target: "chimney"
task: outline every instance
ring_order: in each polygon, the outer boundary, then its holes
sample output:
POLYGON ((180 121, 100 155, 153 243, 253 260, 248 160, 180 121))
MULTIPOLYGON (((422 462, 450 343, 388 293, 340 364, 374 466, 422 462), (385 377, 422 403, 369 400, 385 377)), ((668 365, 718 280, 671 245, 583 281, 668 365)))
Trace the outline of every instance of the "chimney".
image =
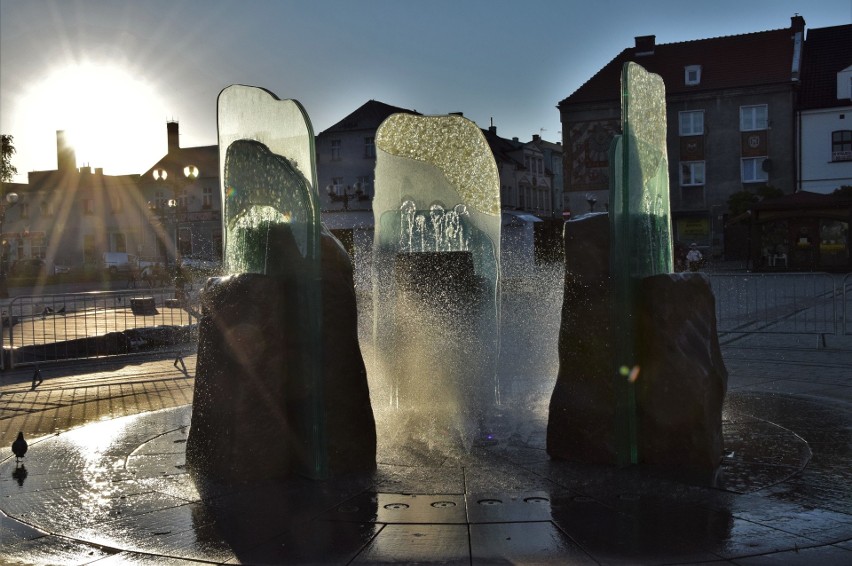
POLYGON ((65 131, 60 130, 56 132, 57 146, 57 169, 60 171, 72 171, 76 170, 76 157, 74 148, 68 142, 65 131))
POLYGON ((171 154, 173 151, 177 151, 180 147, 179 140, 179 123, 176 121, 167 122, 167 153, 171 154))
POLYGON ((536 134, 535 133, 532 137, 532 141, 535 142, 539 142, 541 139, 540 135, 536 134))
POLYGON ((803 17, 796 13, 791 19, 791 30, 795 33, 804 31, 806 23, 803 17))
POLYGON ((490 125, 488 131, 491 134, 496 135, 497 131, 497 127, 493 125, 490 125))
POLYGON ((653 55, 655 48, 655 35, 649 35, 645 36, 635 36, 635 48, 634 55, 636 56, 653 55))

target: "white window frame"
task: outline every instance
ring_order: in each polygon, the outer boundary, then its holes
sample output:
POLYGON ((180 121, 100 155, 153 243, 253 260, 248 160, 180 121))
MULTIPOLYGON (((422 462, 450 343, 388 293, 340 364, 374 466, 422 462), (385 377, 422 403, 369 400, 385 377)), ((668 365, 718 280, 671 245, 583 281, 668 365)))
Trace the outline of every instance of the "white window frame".
POLYGON ((704 110, 695 110, 693 111, 683 111, 679 112, 679 135, 682 136, 704 135, 704 110))
POLYGON ((364 144, 365 150, 365 158, 376 158, 375 143, 375 138, 371 136, 364 138, 365 146, 364 144))
POLYGON ((743 183, 759 183, 768 181, 768 173, 764 170, 763 165, 767 157, 763 156, 764 157, 749 157, 741 159, 741 178, 743 183))
POLYGON ((340 139, 334 139, 330 140, 331 152, 331 160, 336 161, 341 159, 341 151, 342 143, 340 139))
POLYGON ((684 161, 680 163, 680 183, 682 187, 691 187, 704 186, 706 182, 706 176, 705 161, 684 161))
POLYGON ((768 129, 769 120, 768 115, 768 105, 764 104, 760 105, 740 106, 740 132, 753 131, 759 131, 768 129))
POLYGON ((212 208, 213 200, 213 188, 205 185, 202 189, 202 209, 208 209, 212 208))
POLYGON ((686 85, 691 86, 700 84, 701 80, 702 65, 689 65, 685 67, 684 81, 686 85))
POLYGON ((333 177, 332 180, 333 191, 336 196, 341 196, 344 194, 343 177, 333 177))

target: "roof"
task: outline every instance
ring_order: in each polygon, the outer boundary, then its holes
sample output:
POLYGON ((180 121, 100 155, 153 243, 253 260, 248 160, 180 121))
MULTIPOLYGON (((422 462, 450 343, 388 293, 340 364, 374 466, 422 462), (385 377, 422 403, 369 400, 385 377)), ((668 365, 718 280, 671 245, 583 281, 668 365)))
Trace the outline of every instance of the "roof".
POLYGON ((43 171, 33 171, 28 174, 28 185, 18 185, 20 193, 33 193, 42 191, 65 190, 72 188, 79 190, 89 188, 105 188, 115 190, 126 190, 135 186, 139 175, 105 175, 99 172, 81 172, 76 169, 64 170, 59 169, 43 171))
POLYGON ((850 105, 849 100, 838 100, 837 95, 837 73, 852 66, 852 24, 812 29, 808 30, 803 59, 802 81, 799 102, 802 109, 827 108, 850 105))
POLYGON ((165 169, 170 175, 182 175, 183 168, 188 165, 193 165, 199 169, 199 177, 219 177, 219 156, 218 145, 193 147, 173 149, 153 165, 142 175, 143 179, 151 180, 154 169, 165 169))
POLYGON ((523 144, 517 141, 511 140, 498 136, 496 132, 496 127, 492 126, 490 128, 481 130, 498 164, 504 162, 512 162, 520 168, 523 168, 523 164, 511 155, 524 147, 523 144))
POLYGON ((692 93, 730 88, 792 83, 793 43, 793 32, 791 28, 675 43, 654 45, 652 54, 637 55, 637 47, 626 48, 583 85, 559 104, 614 101, 619 99, 621 73, 624 63, 634 61, 650 72, 660 74, 665 84, 667 94, 692 93), (685 68, 691 65, 701 65, 701 80, 699 85, 685 85, 685 68))
POLYGON ((761 201, 753 205, 751 209, 756 211, 773 210, 785 210, 789 209, 800 210, 812 209, 826 207, 847 207, 852 205, 852 198, 841 194, 826 194, 803 191, 799 192, 761 201))
POLYGON ((416 111, 393 106, 376 100, 369 100, 353 112, 319 134, 320 137, 326 133, 359 130, 376 130, 386 118, 395 113, 403 113, 419 115, 416 111))

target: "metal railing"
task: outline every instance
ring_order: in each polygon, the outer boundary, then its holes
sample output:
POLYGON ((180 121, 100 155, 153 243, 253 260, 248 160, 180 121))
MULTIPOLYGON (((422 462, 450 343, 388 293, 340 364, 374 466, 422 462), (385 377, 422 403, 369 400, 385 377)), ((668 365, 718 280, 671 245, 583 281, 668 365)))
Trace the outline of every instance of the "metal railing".
POLYGON ((848 335, 852 334, 852 322, 850 322, 850 318, 852 318, 852 273, 845 276, 841 284, 842 285, 843 299, 843 334, 848 335))
POLYGON ((132 354, 142 352, 180 352, 196 339, 197 307, 191 299, 176 300, 174 288, 160 288, 61 294, 20 296, 10 300, 2 318, 2 329, 0 365, 3 369, 62 360, 81 359, 132 354))
POLYGON ((841 333, 841 320, 848 320, 849 306, 844 299, 839 276, 823 273, 795 273, 737 274, 712 274, 709 279, 716 298, 717 325, 719 333, 760 333, 833 335, 841 333))

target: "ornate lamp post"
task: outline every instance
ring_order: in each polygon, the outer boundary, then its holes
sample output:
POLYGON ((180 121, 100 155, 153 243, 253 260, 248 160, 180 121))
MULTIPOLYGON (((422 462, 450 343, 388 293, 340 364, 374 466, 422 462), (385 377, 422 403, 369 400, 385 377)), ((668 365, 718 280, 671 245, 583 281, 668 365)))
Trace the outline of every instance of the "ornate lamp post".
POLYGON ((328 195, 332 201, 342 201, 343 205, 343 210, 349 210, 349 202, 352 197, 357 197, 360 201, 360 197, 364 194, 360 181, 352 185, 348 185, 343 188, 342 194, 337 194, 335 187, 337 186, 329 184, 326 188, 328 195))
MULTIPOLYGON (((156 182, 166 184, 171 188, 173 197, 165 203, 168 210, 168 215, 169 221, 173 224, 171 232, 175 253, 174 260, 176 266, 178 263, 178 232, 179 222, 177 218, 177 214, 179 199, 186 187, 194 183, 197 179, 199 175, 199 168, 193 165, 188 165, 183 168, 183 177, 175 175, 171 181, 168 181, 169 174, 167 170, 162 168, 154 169, 152 174, 156 182)), ((160 202, 153 204, 149 202, 149 208, 160 211, 163 209, 160 202)), ((165 259, 168 265, 168 252, 165 259)))
MULTIPOLYGON (((4 238, 0 244, 0 298, 9 298, 6 268, 8 261, 8 250, 9 244, 4 238)), ((0 237, 2 237, 3 229, 3 225, 5 220, 7 209, 18 202, 18 193, 11 192, 6 195, 4 201, 0 201, 0 237)))

